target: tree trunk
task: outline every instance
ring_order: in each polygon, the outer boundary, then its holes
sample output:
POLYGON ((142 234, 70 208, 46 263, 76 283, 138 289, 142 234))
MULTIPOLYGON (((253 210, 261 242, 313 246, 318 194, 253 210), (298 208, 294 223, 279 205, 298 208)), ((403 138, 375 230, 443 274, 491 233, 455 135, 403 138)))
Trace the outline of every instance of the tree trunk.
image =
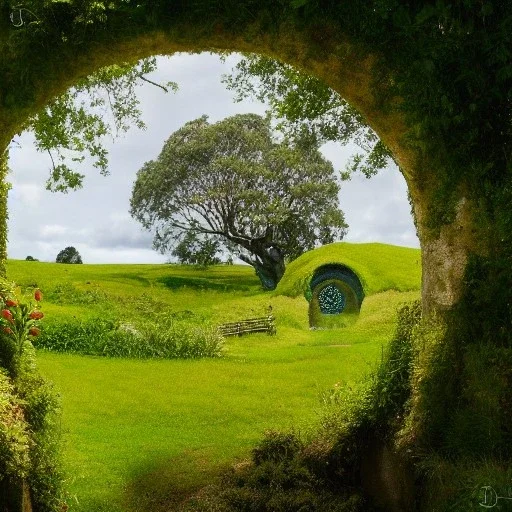
POLYGON ((420 200, 415 203, 415 211, 422 252, 422 299, 423 311, 425 315, 436 314, 442 314, 454 308, 460 301, 464 292, 464 278, 470 254, 484 254, 489 251, 485 245, 485 238, 478 237, 474 217, 476 213, 474 206, 466 197, 460 197, 455 208, 455 217, 452 223, 441 226, 436 234, 428 224, 427 213, 430 205, 420 200))
POLYGON ((284 260, 277 262, 267 262, 263 264, 256 263, 253 265, 258 276, 262 284, 262 287, 266 290, 274 290, 284 274, 285 269, 284 260))
POLYGON ((3 512, 32 512, 32 505, 30 495, 29 486, 25 480, 18 480, 5 478, 7 479, 0 480, 0 510, 3 512))
POLYGON ((511 215, 505 199, 498 201, 499 194, 494 191, 486 199, 486 210, 462 193, 456 203, 453 221, 435 230, 428 224, 426 212, 433 206, 417 196, 414 205, 417 225, 422 247, 422 301, 423 319, 414 339, 416 352, 411 381, 411 397, 396 437, 398 450, 413 460, 420 460, 423 468, 442 459, 444 475, 418 474, 423 484, 420 510, 445 510, 450 500, 461 501, 468 508, 472 490, 458 487, 463 461, 472 460, 472 464, 483 466, 512 458, 512 264, 511 244, 506 241, 512 237, 509 228, 511 215))
POLYGON ((254 267, 264 289, 269 290, 274 290, 283 276, 285 271, 285 263, 283 254, 279 249, 272 246, 268 248, 268 243, 262 242, 258 240, 253 240, 244 248, 256 257, 253 258, 243 254, 239 254, 240 259, 254 267))

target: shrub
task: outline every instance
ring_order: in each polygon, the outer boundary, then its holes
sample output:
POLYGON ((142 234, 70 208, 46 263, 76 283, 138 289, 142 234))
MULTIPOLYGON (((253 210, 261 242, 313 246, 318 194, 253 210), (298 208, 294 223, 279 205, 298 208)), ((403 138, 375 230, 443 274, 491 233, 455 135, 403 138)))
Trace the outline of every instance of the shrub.
POLYGON ((206 512, 221 511, 227 512, 232 511, 285 512, 291 511, 312 512, 320 510, 324 512, 368 512, 372 510, 357 490, 344 488, 336 482, 328 482, 313 472, 306 462, 305 446, 294 433, 280 433, 272 431, 266 433, 265 437, 253 451, 252 460, 238 465, 226 472, 220 485, 212 486, 190 501, 186 510, 206 512))
MULTIPOLYGON (((40 332, 39 323, 44 314, 33 304, 32 300, 22 296, 13 284, 0 278, 0 305, 1 309, 0 330, 0 509, 17 509, 20 496, 26 483, 30 492, 33 508, 39 512, 60 512, 67 509, 63 499, 62 480, 59 458, 59 401, 51 386, 37 371, 34 348, 31 343, 40 332)), ((35 290, 32 297, 37 303, 43 299, 40 290, 35 290)))
POLYGON ((60 401, 51 384, 42 377, 36 369, 34 349, 30 347, 25 354, 24 363, 16 380, 16 386, 18 395, 23 402, 24 414, 31 433, 30 455, 30 463, 26 478, 31 494, 33 508, 39 512, 60 512, 68 509, 64 502, 63 479, 60 456, 60 401))
POLYGON ((25 477, 28 473, 30 465, 30 437, 29 426, 26 421, 23 411, 21 399, 15 393, 14 386, 6 374, 0 371, 0 481, 7 477, 17 479, 25 477))
POLYGON ((46 326, 45 330, 37 341, 37 347, 59 352, 71 352, 89 355, 116 357, 147 358, 188 358, 217 357, 221 355, 224 340, 215 327, 207 325, 196 325, 185 321, 175 320, 170 317, 161 320, 159 323, 149 322, 134 325, 130 323, 123 323, 112 319, 98 318, 82 321, 61 322, 46 326))

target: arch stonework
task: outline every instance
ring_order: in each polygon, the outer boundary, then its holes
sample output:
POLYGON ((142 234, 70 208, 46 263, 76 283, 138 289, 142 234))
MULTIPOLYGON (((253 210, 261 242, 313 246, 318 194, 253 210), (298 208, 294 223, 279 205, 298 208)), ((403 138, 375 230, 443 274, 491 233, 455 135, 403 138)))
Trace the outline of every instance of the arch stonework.
MULTIPOLYGON (((14 63, 20 56, 14 52, 0 55, 0 151, 6 149, 13 136, 22 129, 27 118, 35 113, 54 97, 73 85, 76 81, 103 66, 122 61, 133 62, 146 56, 179 52, 220 51, 254 52, 271 56, 305 71, 324 81, 358 110, 392 152, 405 177, 411 198, 422 251, 422 305, 424 313, 453 310, 459 321, 466 320, 455 308, 465 291, 463 277, 470 255, 486 255, 496 231, 487 217, 476 221, 478 198, 473 204, 468 196, 470 175, 461 177, 457 182, 455 215, 442 226, 432 227, 428 218, 436 204, 435 195, 441 185, 439 175, 448 170, 435 168, 433 162, 443 162, 442 153, 456 154, 458 147, 446 148, 441 141, 436 159, 421 148, 430 146, 414 136, 414 126, 409 127, 403 113, 392 107, 402 100, 398 97, 388 98, 384 104, 380 98, 387 97, 387 83, 374 80, 374 71, 380 63, 379 48, 363 49, 357 46, 328 19, 308 24, 294 24, 284 6, 291 2, 275 2, 276 8, 270 13, 272 22, 256 21, 239 26, 221 20, 230 1, 210 3, 222 5, 213 20, 206 14, 202 16, 192 15, 196 0, 156 1, 147 4, 168 5, 172 12, 164 24, 149 17, 137 16, 130 2, 125 2, 126 12, 113 17, 111 33, 101 28, 91 31, 80 45, 71 45, 59 34, 50 34, 44 47, 34 48, 37 55, 26 62, 14 63), (24 90, 22 101, 12 97, 12 91, 24 90), (488 230, 491 234, 485 237, 480 236, 488 230)), ((477 372, 478 366, 465 363, 463 350, 466 339, 454 336, 452 346, 446 336, 442 341, 449 349, 438 356, 445 362, 446 373, 429 373, 429 358, 439 348, 435 346, 417 361, 423 385, 418 379, 408 425, 419 424, 419 439, 430 427, 439 446, 446 438, 450 442, 458 436, 461 446, 471 435, 454 430, 449 422, 433 422, 432 418, 453 418, 456 413, 466 418, 488 410, 481 393, 477 383, 485 372, 477 372), (446 379, 455 375, 458 379, 450 389, 446 389, 446 379), (467 402, 461 403, 462 392, 467 402)), ((9 21, 5 2, 0 8, 0 48, 8 48, 7 40, 16 37, 16 30, 9 21)), ((386 488, 392 495, 397 488, 388 481, 385 469, 390 466, 385 461, 381 463, 382 480, 378 485, 381 495, 386 488)), ((509 431, 507 416, 493 419, 497 430, 509 431)), ((390 499, 388 510, 412 510, 397 505, 390 499)), ((253 2, 254 20, 258 19, 260 12, 259 3, 253 2)), ((504 391, 497 390, 495 399, 509 398, 504 391)), ((67 9, 68 2, 54 2, 63 9, 67 9)), ((488 207, 494 215, 500 212, 493 210, 499 202, 488 207)), ((501 324, 504 332, 509 328, 505 320, 501 324)), ((511 250, 506 247, 501 251, 508 256, 511 250)), ((499 323, 493 316, 492 327, 499 323)), ((481 430, 482 440, 488 431, 481 430)), ((270 2, 259 2, 268 8, 270 2)), ((492 371, 502 371, 495 365, 492 371)), ((479 361, 476 354, 472 361, 479 361)))
POLYGON ((356 321, 365 295, 361 281, 355 272, 344 264, 331 263, 318 267, 314 272, 308 287, 307 299, 309 300, 309 322, 311 328, 330 328, 345 327, 356 321), (322 296, 325 292, 333 304, 328 304, 328 308, 334 311, 323 311, 322 302, 322 296))

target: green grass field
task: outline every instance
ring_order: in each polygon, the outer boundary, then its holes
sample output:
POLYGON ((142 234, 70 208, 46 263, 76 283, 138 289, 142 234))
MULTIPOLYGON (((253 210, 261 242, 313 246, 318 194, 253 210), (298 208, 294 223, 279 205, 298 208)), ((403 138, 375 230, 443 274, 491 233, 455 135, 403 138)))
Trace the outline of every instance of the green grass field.
POLYGON ((276 294, 262 292, 251 267, 219 266, 203 271, 177 265, 63 265, 35 262, 9 261, 8 276, 23 287, 38 286, 44 291, 45 321, 112 316, 127 319, 160 311, 186 312, 198 321, 217 323, 263 314, 271 304, 276 318, 277 336, 257 334, 227 340, 222 359, 179 360, 148 360, 116 359, 38 352, 38 365, 61 393, 63 409, 64 455, 71 510, 120 512, 176 510, 185 498, 217 477, 219 469, 246 457, 265 430, 294 428, 305 433, 315 428, 321 414, 320 395, 338 382, 355 382, 373 369, 392 333, 397 306, 419 297, 420 251, 375 244, 335 244, 319 251, 320 265, 327 256, 352 266, 365 281, 367 294, 358 321, 347 328, 330 331, 311 331, 308 327, 308 302, 298 293, 288 293, 315 266, 314 255, 308 253, 292 264, 276 294), (288 296, 281 295, 286 284, 288 296))

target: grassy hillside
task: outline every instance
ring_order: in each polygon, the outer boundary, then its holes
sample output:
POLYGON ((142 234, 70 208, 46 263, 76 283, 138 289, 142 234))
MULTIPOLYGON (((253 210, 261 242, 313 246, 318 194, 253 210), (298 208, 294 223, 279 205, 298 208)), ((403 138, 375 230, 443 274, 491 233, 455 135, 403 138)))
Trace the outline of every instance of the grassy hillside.
MULTIPOLYGON (((302 297, 278 296, 262 292, 252 268, 244 266, 217 266, 205 271, 177 265, 63 265, 35 262, 9 261, 8 276, 23 286, 39 286, 44 293, 43 308, 47 324, 75 319, 110 317, 126 319, 170 312, 186 314, 198 322, 218 323, 263 313, 271 304, 276 318, 277 336, 261 334, 226 339, 223 358, 191 360, 160 360, 112 359, 38 351, 40 369, 55 383, 62 396, 65 467, 67 471, 71 510, 83 512, 154 512, 176 510, 187 496, 216 478, 220 467, 246 457, 266 429, 294 427, 305 433, 317 423, 321 415, 321 395, 338 383, 354 383, 374 367, 393 331, 397 306, 419 297, 419 281, 410 277, 410 293, 388 288, 408 289, 405 269, 415 266, 404 264, 402 280, 386 276, 387 264, 367 264, 360 261, 356 270, 363 273, 366 283, 370 283, 359 319, 350 327, 333 331, 309 330, 307 301, 302 297)), ((402 253, 419 259, 419 252, 372 244, 373 261, 395 261, 402 253)), ((362 247, 341 244, 354 260, 362 247)))
POLYGON ((292 262, 287 266, 286 273, 276 289, 275 294, 293 297, 303 294, 315 269, 322 265, 330 263, 342 263, 354 270, 362 282, 366 295, 388 290, 407 291, 420 289, 421 280, 421 251, 417 249, 400 247, 377 243, 362 244, 340 243, 334 243, 307 252, 292 262))

